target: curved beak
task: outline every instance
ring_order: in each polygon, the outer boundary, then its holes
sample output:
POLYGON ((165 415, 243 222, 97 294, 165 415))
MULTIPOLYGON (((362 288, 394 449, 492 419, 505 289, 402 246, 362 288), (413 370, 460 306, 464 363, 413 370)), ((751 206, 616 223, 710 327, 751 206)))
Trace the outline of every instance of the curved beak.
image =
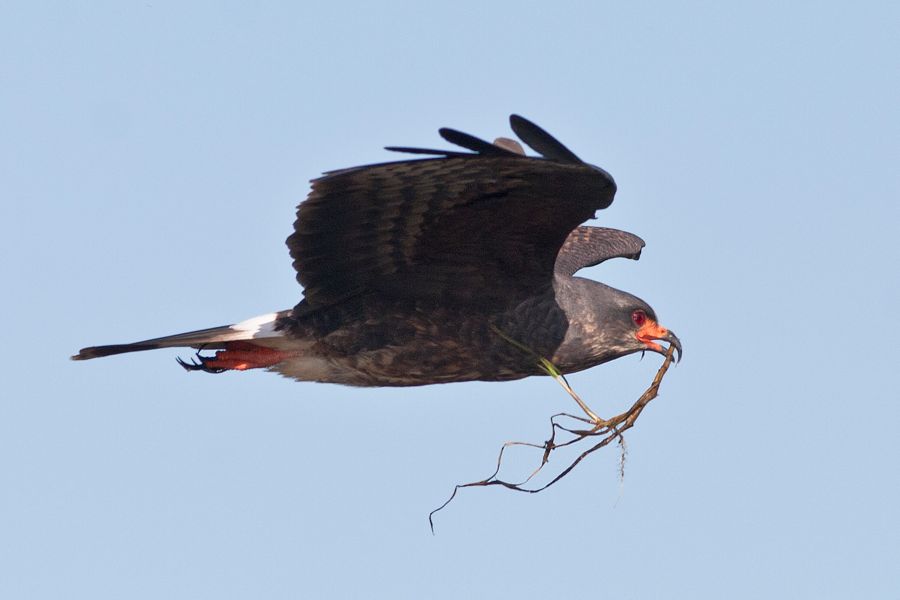
POLYGON ((646 346, 648 350, 665 355, 666 351, 660 344, 656 344, 654 340, 659 340, 666 341, 676 349, 676 362, 680 362, 682 355, 682 346, 680 341, 676 335, 664 327, 653 321, 648 318, 645 324, 637 331, 636 338, 646 346))
POLYGON ((662 338, 663 340, 668 342, 675 347, 676 353, 676 362, 680 362, 682 355, 682 346, 680 341, 676 335, 672 332, 668 331, 665 337, 662 338))

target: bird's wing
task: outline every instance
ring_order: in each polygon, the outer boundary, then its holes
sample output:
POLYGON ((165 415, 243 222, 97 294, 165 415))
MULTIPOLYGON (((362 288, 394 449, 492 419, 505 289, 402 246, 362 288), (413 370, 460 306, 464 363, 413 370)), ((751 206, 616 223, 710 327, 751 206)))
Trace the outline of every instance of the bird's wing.
POLYGON ((551 285, 557 253, 572 229, 611 203, 616 189, 613 179, 602 169, 583 163, 539 127, 519 117, 512 117, 515 128, 530 146, 550 152, 549 158, 527 157, 454 130, 441 129, 442 137, 475 153, 400 149, 422 153, 439 153, 441 157, 379 164, 331 172, 313 182, 312 191, 298 209, 294 232, 287 241, 300 282, 304 287, 305 305, 314 310, 366 292, 398 299, 429 298, 456 304, 507 304, 539 292, 551 285))
POLYGON ((560 250, 556 260, 555 269, 557 273, 571 275, 583 268, 596 265, 611 258, 628 258, 636 260, 640 257, 641 251, 645 244, 643 240, 636 235, 623 231, 608 228, 585 226, 579 226, 569 234, 560 250))

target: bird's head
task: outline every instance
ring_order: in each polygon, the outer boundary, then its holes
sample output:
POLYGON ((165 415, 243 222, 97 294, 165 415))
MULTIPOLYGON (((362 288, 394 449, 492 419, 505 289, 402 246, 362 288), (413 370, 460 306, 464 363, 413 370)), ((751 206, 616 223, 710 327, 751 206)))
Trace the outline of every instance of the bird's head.
POLYGON ((665 341, 675 347, 677 360, 680 361, 682 354, 681 342, 675 334, 660 324, 655 311, 643 300, 630 294, 604 286, 606 293, 601 294, 596 304, 600 323, 600 329, 606 351, 611 353, 610 359, 638 352, 650 351, 665 355, 667 351, 658 341, 665 341))
POLYGON ((560 350, 566 357, 559 356, 565 364, 577 356, 586 359, 589 355, 591 364, 577 367, 585 368, 638 352, 650 351, 665 355, 668 349, 658 342, 666 342, 675 347, 677 360, 682 358, 682 344, 675 334, 660 324, 653 308, 640 298, 597 282, 574 277, 571 281, 580 293, 563 295, 569 298, 579 298, 564 308, 569 320, 569 330, 566 342, 560 350))
POLYGON ((632 325, 629 335, 634 337, 640 345, 639 347, 641 351, 649 350, 663 355, 667 354, 667 349, 655 342, 658 340, 665 341, 674 346, 676 351, 676 361, 680 362, 682 354, 682 347, 679 339, 675 334, 659 324, 654 312, 649 306, 642 302, 643 306, 635 306, 631 312, 630 317, 632 325))

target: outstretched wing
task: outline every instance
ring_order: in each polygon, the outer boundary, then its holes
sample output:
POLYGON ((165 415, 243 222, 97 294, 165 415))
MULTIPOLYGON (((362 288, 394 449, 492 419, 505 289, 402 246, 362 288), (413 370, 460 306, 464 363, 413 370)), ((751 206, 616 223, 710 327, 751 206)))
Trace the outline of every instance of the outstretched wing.
POLYGON ((394 162, 335 171, 315 180, 309 197, 298 207, 295 230, 287 241, 309 309, 327 306, 366 292, 402 301, 428 298, 447 303, 505 305, 540 292, 551 284, 557 255, 571 230, 611 203, 616 190, 614 180, 603 170, 582 162, 539 127, 516 116, 512 117, 516 131, 528 130, 524 142, 552 154, 545 158, 527 157, 455 130, 441 129, 442 137, 474 152, 468 153, 400 148, 396 150, 428 154, 439 154, 439 158, 394 162))
POLYGON ((556 260, 555 268, 558 273, 571 275, 583 268, 596 265, 611 258, 628 258, 636 260, 640 257, 641 251, 645 244, 643 240, 634 234, 614 229, 598 227, 579 226, 569 234, 560 250, 556 260))

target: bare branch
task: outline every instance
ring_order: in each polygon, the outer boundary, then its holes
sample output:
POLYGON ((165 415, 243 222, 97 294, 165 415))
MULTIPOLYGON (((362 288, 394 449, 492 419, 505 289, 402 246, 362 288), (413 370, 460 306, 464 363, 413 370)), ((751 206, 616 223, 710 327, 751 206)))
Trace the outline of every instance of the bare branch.
POLYGON ((628 410, 607 420, 597 417, 578 396, 555 367, 545 359, 541 359, 541 364, 550 376, 554 377, 582 408, 589 418, 580 417, 566 413, 555 414, 550 418, 551 432, 549 439, 542 444, 513 441, 504 443, 499 452, 495 470, 490 476, 482 480, 456 485, 448 499, 440 506, 429 513, 429 524, 434 534, 434 515, 448 505, 456 496, 460 489, 474 487, 500 486, 514 491, 532 494, 540 492, 552 486, 569 474, 587 456, 617 440, 621 449, 619 475, 623 480, 627 448, 623 433, 632 427, 648 403, 656 397, 663 378, 672 362, 675 350, 674 346, 670 346, 663 362, 649 387, 628 410), (502 466, 504 453, 511 446, 524 446, 543 450, 540 464, 522 482, 514 483, 498 478, 502 466), (563 470, 547 483, 534 489, 525 487, 547 464, 554 450, 579 443, 590 438, 600 438, 598 442, 583 452, 563 470), (590 425, 591 429, 573 429, 558 423, 563 417, 590 425), (571 439, 557 443, 557 437, 559 433, 571 435, 571 439))

